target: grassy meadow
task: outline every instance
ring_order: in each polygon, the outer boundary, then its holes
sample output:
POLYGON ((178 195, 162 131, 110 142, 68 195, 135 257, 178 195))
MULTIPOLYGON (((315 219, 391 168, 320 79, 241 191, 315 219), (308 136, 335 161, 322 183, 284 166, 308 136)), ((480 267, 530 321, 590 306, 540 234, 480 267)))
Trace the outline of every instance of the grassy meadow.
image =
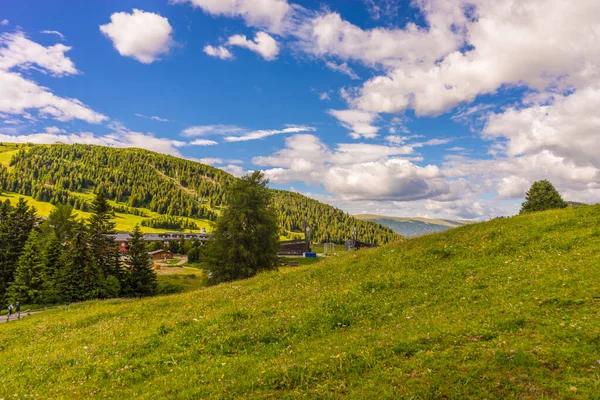
POLYGON ((600 206, 589 206, 489 221, 378 248, 343 254, 318 263, 262 274, 252 279, 173 295, 139 300, 93 301, 41 313, 17 322, 0 325, 0 398, 173 398, 190 399, 197 398, 466 399, 600 399, 600 206))

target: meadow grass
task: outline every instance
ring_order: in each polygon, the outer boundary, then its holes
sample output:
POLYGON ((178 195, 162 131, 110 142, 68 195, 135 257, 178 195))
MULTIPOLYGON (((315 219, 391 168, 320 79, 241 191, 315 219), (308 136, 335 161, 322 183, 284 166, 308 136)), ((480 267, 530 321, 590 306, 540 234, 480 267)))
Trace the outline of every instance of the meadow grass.
MULTIPOLYGON (((137 224, 143 233, 162 233, 166 231, 175 231, 171 229, 164 229, 142 226, 142 221, 160 216, 160 214, 151 211, 147 209, 139 208, 137 209, 143 212, 146 216, 121 213, 115 213, 115 221, 117 231, 126 232, 132 232, 137 224)), ((0 192, 0 201, 10 200, 11 204, 16 204, 19 198, 21 197, 27 200, 28 204, 35 207, 39 216, 46 218, 55 207, 51 203, 38 201, 32 197, 10 192, 0 192)), ((199 228, 205 228, 209 233, 212 229, 212 222, 207 220, 201 220, 185 218, 196 223, 199 228)), ((88 219, 91 215, 91 213, 78 210, 73 211, 77 218, 88 219)), ((76 194, 87 199, 91 202, 93 195, 83 193, 84 194, 76 194)), ((108 201, 112 206, 123 205, 123 203, 117 203, 113 201, 108 201)), ((185 232, 194 232, 198 233, 200 229, 196 230, 185 230, 185 232)))
POLYGON ((41 313, 17 322, 0 325, 0 398, 147 398, 216 398, 481 399, 599 399, 600 385, 600 206, 590 206, 489 221, 382 247, 344 254, 313 265, 282 269, 247 280, 174 295, 138 300, 117 300, 89 302, 41 313))

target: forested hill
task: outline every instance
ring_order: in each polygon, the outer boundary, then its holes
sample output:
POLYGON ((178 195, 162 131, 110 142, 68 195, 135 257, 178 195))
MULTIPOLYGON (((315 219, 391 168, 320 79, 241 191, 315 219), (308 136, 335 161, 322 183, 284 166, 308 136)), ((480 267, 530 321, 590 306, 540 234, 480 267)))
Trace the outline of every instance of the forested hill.
MULTIPOLYGON (((88 145, 26 145, 12 146, 12 157, 0 164, 0 190, 33 197, 37 201, 53 203, 71 203, 77 210, 87 211, 91 192, 104 190, 108 198, 118 203, 115 210, 127 214, 144 215, 145 210, 163 215, 188 217, 193 219, 214 221, 227 202, 225 194, 227 185, 237 178, 221 170, 195 162, 139 149, 121 149, 88 145)), ((301 230, 302 222, 306 219, 313 228, 313 242, 342 242, 350 237, 353 226, 357 227, 360 240, 380 244, 399 238, 391 229, 372 222, 358 220, 338 209, 296 193, 274 190, 274 204, 278 211, 283 236, 295 237, 301 230)))

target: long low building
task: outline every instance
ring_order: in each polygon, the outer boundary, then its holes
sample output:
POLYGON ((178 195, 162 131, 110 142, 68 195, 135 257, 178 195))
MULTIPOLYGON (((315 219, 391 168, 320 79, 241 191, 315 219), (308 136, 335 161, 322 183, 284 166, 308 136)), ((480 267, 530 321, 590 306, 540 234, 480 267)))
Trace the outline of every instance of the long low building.
MULTIPOLYGON (((147 242, 160 242, 167 244, 170 242, 183 240, 196 240, 205 243, 210 238, 210 234, 202 233, 194 234, 196 233, 189 233, 167 232, 165 233, 151 233, 143 234, 143 239, 147 242)), ((121 248, 126 248, 128 243, 131 239, 131 234, 128 232, 118 232, 112 236, 115 242, 119 243, 121 248)))

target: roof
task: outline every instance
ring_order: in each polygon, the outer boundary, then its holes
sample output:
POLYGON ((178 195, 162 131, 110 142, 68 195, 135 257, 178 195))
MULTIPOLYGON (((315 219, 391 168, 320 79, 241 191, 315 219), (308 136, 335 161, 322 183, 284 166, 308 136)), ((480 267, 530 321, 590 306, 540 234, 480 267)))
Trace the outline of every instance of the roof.
MULTIPOLYGON (((210 238, 210 234, 200 233, 176 233, 168 232, 166 233, 151 233, 143 234, 143 239, 148 242, 181 240, 182 237, 188 240, 194 239, 195 240, 206 241, 210 238)), ((131 234, 127 232, 118 232, 118 233, 111 235, 115 241, 122 242, 126 242, 131 240, 131 234)))
POLYGON ((153 251, 152 251, 147 254, 154 255, 164 253, 169 253, 174 254, 171 251, 162 249, 157 250, 153 251))

